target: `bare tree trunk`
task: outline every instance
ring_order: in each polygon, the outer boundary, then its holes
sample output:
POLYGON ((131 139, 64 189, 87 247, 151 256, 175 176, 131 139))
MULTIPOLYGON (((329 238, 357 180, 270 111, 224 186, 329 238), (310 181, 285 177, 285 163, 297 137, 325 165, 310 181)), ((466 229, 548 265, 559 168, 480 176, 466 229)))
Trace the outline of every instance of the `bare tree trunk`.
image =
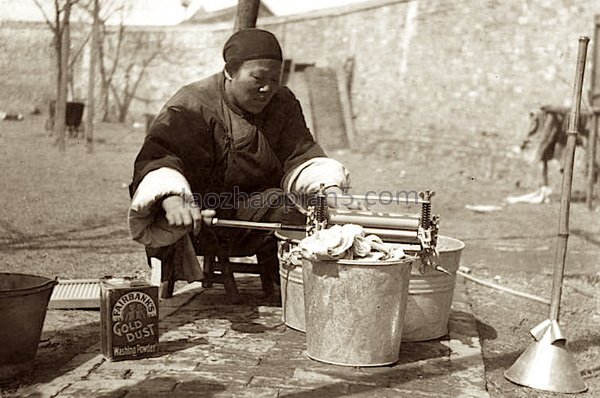
POLYGON ((102 25, 103 32, 103 36, 101 40, 99 40, 98 46, 101 81, 102 117, 102 122, 107 122, 111 121, 110 102, 110 97, 112 90, 112 83, 116 72, 120 63, 121 57, 121 51, 123 44, 125 31, 126 30, 122 19, 118 31, 116 49, 112 53, 113 62, 110 70, 108 70, 106 53, 105 49, 105 45, 107 45, 106 34, 106 27, 102 25))
POLYGON ((70 28, 69 23, 71 7, 71 0, 67 0, 65 5, 61 38, 61 50, 59 90, 56 106, 55 122, 54 131, 57 137, 57 143, 60 151, 66 151, 66 142, 65 138, 66 122, 65 118, 66 114, 68 76, 67 72, 68 68, 70 41, 70 28))
POLYGON ((101 88, 102 108, 102 116, 101 120, 104 122, 110 122, 110 87, 105 84, 103 84, 101 88))
POLYGON ((54 116, 54 120, 52 128, 55 133, 56 117, 56 103, 59 99, 60 95, 60 84, 62 72, 61 68, 62 56, 62 33, 60 23, 60 18, 59 5, 57 0, 55 0, 55 25, 53 26, 49 24, 54 34, 54 41, 56 57, 56 91, 55 95, 54 116))
POLYGON ((256 27, 256 23, 260 4, 260 0, 239 0, 238 3, 236 17, 234 27, 234 32, 236 32, 243 29, 256 27))
POLYGON ((102 114, 101 119, 103 122, 107 122, 108 116, 108 104, 109 86, 107 82, 107 74, 105 64, 105 60, 104 49, 106 37, 106 29, 103 23, 102 25, 102 34, 99 38, 97 44, 98 56, 98 60, 101 84, 100 89, 101 112, 102 114))
POLYGON ((54 119, 52 127, 53 133, 55 133, 56 117, 56 106, 60 96, 61 81, 62 73, 61 67, 62 57, 62 49, 61 45, 62 37, 56 37, 55 40, 57 43, 55 44, 56 62, 56 79, 55 83, 56 85, 55 90, 54 109, 54 113, 53 117, 54 119))
POLYGON ((87 115, 85 132, 86 148, 88 153, 93 153, 93 148, 94 123, 95 107, 95 101, 94 94, 95 82, 96 66, 98 51, 98 39, 99 17, 99 0, 94 0, 92 36, 90 50, 90 57, 88 81, 87 115))
POLYGON ((102 39, 99 39, 98 44, 98 54, 99 68, 101 84, 100 90, 101 108, 102 117, 101 118, 102 122, 108 122, 109 93, 110 87, 108 82, 106 69, 105 65, 104 50, 104 43, 105 33, 103 33, 102 39))

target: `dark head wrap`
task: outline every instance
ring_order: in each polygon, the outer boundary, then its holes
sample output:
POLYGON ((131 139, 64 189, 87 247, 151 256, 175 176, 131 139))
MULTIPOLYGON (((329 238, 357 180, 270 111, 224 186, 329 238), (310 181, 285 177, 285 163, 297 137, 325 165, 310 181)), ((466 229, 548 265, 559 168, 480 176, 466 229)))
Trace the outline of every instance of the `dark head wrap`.
POLYGON ((238 69, 244 61, 259 59, 271 59, 281 61, 283 60, 281 48, 277 39, 272 33, 261 29, 252 28, 241 30, 233 34, 226 42, 223 51, 223 57, 227 65, 232 69, 238 69))

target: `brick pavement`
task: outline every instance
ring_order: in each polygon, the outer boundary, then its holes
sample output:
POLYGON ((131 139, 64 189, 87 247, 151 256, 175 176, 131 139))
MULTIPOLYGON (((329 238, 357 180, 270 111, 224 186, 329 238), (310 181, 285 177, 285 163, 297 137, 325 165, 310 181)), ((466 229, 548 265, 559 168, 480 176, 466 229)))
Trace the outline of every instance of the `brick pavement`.
POLYGON ((160 357, 131 361, 111 362, 103 359, 99 343, 73 359, 63 370, 62 375, 47 383, 31 386, 20 394, 30 397, 127 397, 284 397, 295 398, 352 396, 357 397, 487 397, 483 361, 475 321, 470 309, 463 279, 458 277, 448 338, 426 342, 402 342, 400 361, 393 366, 366 368, 335 366, 311 360, 305 355, 305 334, 286 327, 281 320, 281 309, 277 299, 263 299, 258 278, 240 278, 238 283, 246 304, 229 305, 223 288, 202 289, 193 283, 172 299, 161 301, 160 342, 160 357))

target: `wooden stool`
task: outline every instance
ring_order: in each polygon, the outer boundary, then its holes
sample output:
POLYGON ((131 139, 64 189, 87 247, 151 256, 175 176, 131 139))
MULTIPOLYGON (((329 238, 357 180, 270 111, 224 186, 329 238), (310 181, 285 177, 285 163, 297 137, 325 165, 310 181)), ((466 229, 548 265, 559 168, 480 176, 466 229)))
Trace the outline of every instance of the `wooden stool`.
MULTIPOLYGON (((232 302, 239 302, 239 292, 234 277, 234 273, 238 273, 255 274, 260 275, 263 292, 267 295, 273 294, 275 282, 273 273, 269 266, 269 261, 278 261, 275 254, 275 258, 268 259, 265 262, 263 258, 259 260, 257 255, 250 257, 203 256, 203 263, 204 279, 201 284, 205 288, 210 288, 215 283, 223 284, 226 292, 232 302)), ((170 274, 163 278, 161 261, 157 258, 150 258, 151 268, 151 278, 152 284, 159 286, 159 294, 161 298, 170 298, 173 296, 175 281, 171 270, 170 274)))
POLYGON ((202 287, 211 288, 213 283, 222 283, 228 295, 234 302, 239 299, 239 294, 234 277, 234 273, 256 274, 260 275, 263 292, 267 295, 274 293, 273 278, 267 264, 258 260, 257 256, 247 257, 205 256, 203 265, 205 278, 202 282, 202 287))

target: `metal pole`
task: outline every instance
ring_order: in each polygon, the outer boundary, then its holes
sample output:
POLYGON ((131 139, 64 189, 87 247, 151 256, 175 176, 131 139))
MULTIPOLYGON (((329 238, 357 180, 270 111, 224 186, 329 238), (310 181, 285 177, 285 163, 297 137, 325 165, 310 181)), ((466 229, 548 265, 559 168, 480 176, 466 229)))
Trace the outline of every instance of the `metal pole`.
POLYGON ((573 93, 572 107, 569 117, 568 130, 562 186, 557 246, 555 258, 553 283, 551 299, 550 315, 550 319, 558 321, 559 317, 560 303, 564 273, 566 254, 569 231, 569 218, 571 194, 574 160, 574 156, 578 130, 584 72, 586 59, 587 48, 589 41, 589 37, 580 37, 578 51, 576 72, 573 93))
POLYGON ((238 3, 235 22, 234 27, 234 32, 236 32, 243 29, 256 27, 256 23, 260 4, 260 0, 239 0, 238 3))
POLYGON ((60 33, 61 47, 60 74, 59 89, 55 113, 55 119, 54 132, 57 137, 58 150, 62 151, 66 151, 66 114, 68 91, 68 77, 69 73, 68 68, 70 41, 70 26, 71 0, 67 0, 64 6, 62 28, 59 28, 60 33))

